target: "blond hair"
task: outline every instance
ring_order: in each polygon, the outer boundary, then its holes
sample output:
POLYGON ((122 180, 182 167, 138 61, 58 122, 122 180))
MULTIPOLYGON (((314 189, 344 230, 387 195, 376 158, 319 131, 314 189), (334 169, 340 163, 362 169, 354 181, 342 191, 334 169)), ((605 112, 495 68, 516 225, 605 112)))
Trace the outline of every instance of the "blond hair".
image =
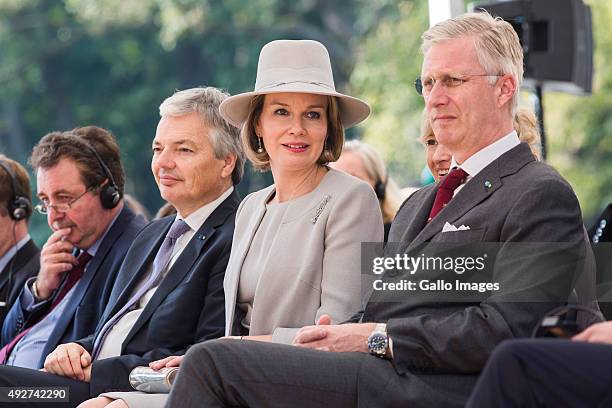
POLYGON ((434 135, 433 129, 429 120, 426 109, 424 109, 421 117, 420 134, 419 141, 424 144, 425 143, 427 138, 431 136, 435 137, 435 133, 434 135))
MULTIPOLYGON (((517 34, 511 24, 498 17, 493 17, 485 11, 480 12, 468 13, 443 21, 433 26, 422 35, 422 51, 425 55, 431 46, 449 40, 466 37, 473 38, 476 55, 480 64, 487 74, 494 75, 501 75, 510 74, 515 80, 517 87, 511 103, 511 115, 515 115, 518 105, 518 92, 523 80, 523 51, 517 34)), ((498 78, 491 78, 491 83, 495 83, 498 78)))
MULTIPOLYGON (((256 132, 256 125, 260 118, 264 103, 265 94, 253 96, 250 103, 247 118, 240 131, 240 135, 246 156, 252 164, 255 169, 261 171, 266 171, 270 169, 270 158, 263 145, 263 152, 258 152, 259 144, 259 137, 256 132)), ((320 166, 321 165, 331 162, 337 161, 340 156, 344 142, 344 130, 340 116, 337 99, 332 96, 326 96, 328 101, 327 108, 327 138, 325 142, 325 146, 317 162, 320 166)))
POLYGON ((364 164, 364 168, 369 177, 384 189, 384 198, 379 199, 384 224, 392 222, 398 210, 401 203, 401 198, 398 186, 388 175, 385 163, 378 151, 368 144, 355 139, 345 142, 343 152, 350 153, 354 153, 360 156, 364 164))
POLYGON ((528 144, 533 154, 538 161, 542 161, 541 152, 542 148, 541 143, 541 137, 537 119, 534 113, 530 110, 526 108, 520 108, 515 115, 513 123, 514 129, 516 130, 520 140, 528 144))
POLYGON ((219 112, 219 105, 230 95, 214 87, 199 87, 175 92, 172 96, 165 99, 159 107, 160 116, 181 116, 196 112, 201 116, 203 122, 210 130, 209 136, 216 159, 224 159, 231 154, 236 156, 235 166, 232 175, 232 181, 235 186, 241 181, 244 171, 244 164, 245 158, 239 136, 239 130, 224 119, 219 112))

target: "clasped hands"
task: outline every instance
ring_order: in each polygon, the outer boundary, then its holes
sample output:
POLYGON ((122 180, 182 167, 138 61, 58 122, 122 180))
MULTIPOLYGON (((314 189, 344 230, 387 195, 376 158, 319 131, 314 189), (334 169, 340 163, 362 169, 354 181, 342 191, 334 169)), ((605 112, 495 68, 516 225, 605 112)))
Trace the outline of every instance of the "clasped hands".
POLYGON ((86 382, 90 382, 92 365, 92 361, 90 353, 78 343, 68 343, 57 346, 55 350, 46 357, 42 371, 86 382))
POLYGON ((295 338, 293 344, 295 346, 333 352, 368 352, 367 345, 367 340, 375 327, 375 323, 353 323, 338 325, 331 325, 331 318, 327 315, 322 315, 314 326, 306 326, 301 328, 295 338))

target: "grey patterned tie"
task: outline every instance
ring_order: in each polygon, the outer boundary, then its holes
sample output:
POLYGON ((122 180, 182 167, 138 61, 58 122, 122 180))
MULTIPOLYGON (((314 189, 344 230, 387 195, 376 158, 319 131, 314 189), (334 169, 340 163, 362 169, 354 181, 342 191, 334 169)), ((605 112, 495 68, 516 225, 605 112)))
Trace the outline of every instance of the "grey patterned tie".
POLYGON ((153 271, 149 277, 140 287, 122 308, 110 319, 106 323, 96 337, 94 341, 93 356, 93 361, 97 358, 104 340, 112 328, 123 315, 132 309, 133 306, 141 299, 144 294, 157 284, 159 280, 170 261, 173 250, 177 239, 191 229, 184 220, 176 218, 167 234, 153 262, 153 271))

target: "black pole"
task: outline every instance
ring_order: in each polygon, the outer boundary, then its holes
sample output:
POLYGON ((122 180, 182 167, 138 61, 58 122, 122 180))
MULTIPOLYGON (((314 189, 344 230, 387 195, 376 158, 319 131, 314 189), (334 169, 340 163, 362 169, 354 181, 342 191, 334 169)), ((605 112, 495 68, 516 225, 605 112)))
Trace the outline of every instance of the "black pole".
POLYGON ((535 88, 535 92, 537 101, 536 104, 536 115, 538 119, 538 123, 540 128, 541 140, 541 150, 542 160, 545 161, 546 159, 546 142, 544 122, 543 103, 542 88, 542 84, 536 84, 535 88))

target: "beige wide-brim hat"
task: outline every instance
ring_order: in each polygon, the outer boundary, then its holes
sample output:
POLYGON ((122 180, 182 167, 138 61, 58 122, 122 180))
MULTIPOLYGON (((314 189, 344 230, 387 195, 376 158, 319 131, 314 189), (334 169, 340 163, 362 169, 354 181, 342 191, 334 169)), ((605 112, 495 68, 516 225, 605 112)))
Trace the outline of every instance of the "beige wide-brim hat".
POLYGON ((228 98, 222 102, 219 109, 222 117, 235 126, 241 127, 247 119, 252 98, 256 95, 287 92, 316 94, 333 96, 337 98, 342 125, 346 128, 356 125, 368 117, 371 110, 369 105, 360 99, 339 93, 335 88, 329 54, 324 45, 316 41, 308 40, 276 40, 265 45, 260 52, 255 87, 254 91, 235 95, 228 98))

